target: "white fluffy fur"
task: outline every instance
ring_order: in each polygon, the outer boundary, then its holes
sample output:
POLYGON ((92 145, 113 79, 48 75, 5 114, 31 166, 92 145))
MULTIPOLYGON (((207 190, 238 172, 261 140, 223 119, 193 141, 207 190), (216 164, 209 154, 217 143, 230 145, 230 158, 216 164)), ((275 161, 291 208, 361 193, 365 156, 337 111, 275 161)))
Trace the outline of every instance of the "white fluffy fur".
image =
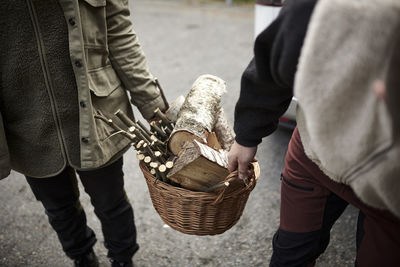
POLYGON ((329 177, 335 181, 350 185, 358 197, 367 204, 377 208, 388 209, 400 218, 400 145, 395 145, 393 141, 391 121, 384 102, 376 97, 371 86, 376 79, 385 79, 388 67, 388 61, 394 48, 394 44, 397 34, 400 34, 400 0, 359 0, 355 1, 343 0, 320 0, 316 7, 311 20, 302 51, 295 82, 295 95, 299 101, 298 118, 298 126, 306 153, 329 177))

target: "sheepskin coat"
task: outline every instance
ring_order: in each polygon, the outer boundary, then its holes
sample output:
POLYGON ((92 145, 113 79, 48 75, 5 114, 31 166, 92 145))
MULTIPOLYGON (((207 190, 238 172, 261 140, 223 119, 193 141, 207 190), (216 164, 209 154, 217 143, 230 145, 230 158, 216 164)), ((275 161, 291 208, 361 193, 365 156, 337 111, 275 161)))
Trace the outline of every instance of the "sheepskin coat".
POLYGON ((369 0, 352 1, 344 0, 319 0, 312 16, 302 50, 295 81, 294 93, 298 100, 297 123, 306 154, 312 160, 334 181, 349 185, 363 202, 377 208, 388 209, 400 218, 400 144, 396 142, 393 130, 392 121, 385 102, 374 94, 373 86, 376 80, 386 80, 390 59, 395 49, 400 49, 397 38, 400 33, 400 0, 383 0, 379 1, 369 0))
POLYGON ((346 0, 294 0, 286 1, 277 19, 257 37, 254 48, 255 56, 242 75, 240 96, 235 109, 235 126, 236 140, 239 144, 249 147, 258 145, 264 137, 274 132, 277 126, 279 117, 285 112, 293 96, 293 89, 299 105, 297 124, 306 153, 332 180, 349 185, 363 202, 377 208, 388 209, 400 218, 400 145, 395 139, 392 122, 385 102, 377 98, 372 88, 376 79, 385 80, 389 68, 389 64, 393 51, 400 48, 394 41, 400 32, 400 0, 385 0, 381 1, 367 0, 350 1, 346 0))

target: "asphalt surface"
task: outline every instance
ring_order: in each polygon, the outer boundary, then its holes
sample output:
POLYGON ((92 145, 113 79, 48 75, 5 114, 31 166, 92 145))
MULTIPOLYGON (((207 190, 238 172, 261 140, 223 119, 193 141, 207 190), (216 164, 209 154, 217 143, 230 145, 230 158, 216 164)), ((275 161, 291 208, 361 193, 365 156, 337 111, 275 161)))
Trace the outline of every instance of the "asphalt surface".
MULTIPOLYGON (((222 105, 226 111, 229 121, 233 122, 234 105, 239 95, 240 75, 252 57, 253 33, 253 5, 246 5, 226 7, 223 2, 195 1, 170 1, 134 0, 132 18, 152 73, 159 78, 170 101, 181 95, 186 95, 192 84, 199 75, 208 73, 216 75, 227 81, 228 92, 224 97, 222 105)), ((283 165, 285 153, 291 132, 280 128, 273 136, 265 138, 258 151, 258 156, 261 167, 261 176, 255 189, 251 194, 244 212, 239 222, 231 229, 221 235, 200 237, 182 234, 166 226, 153 208, 145 181, 138 167, 138 163, 131 150, 125 156, 126 191, 134 208, 140 249, 134 258, 136 266, 267 266, 272 252, 271 239, 279 224, 280 182, 279 178, 283 165)), ((10 177, 0 182, 0 266, 72 266, 72 262, 65 256, 55 234, 49 225, 41 204, 35 200, 23 176, 13 172, 10 177)), ((356 209, 349 207, 332 229, 330 246, 317 262, 317 266, 353 266, 355 251, 355 234, 357 213, 356 209)), ((104 245, 99 222, 94 214, 88 197, 80 186, 82 203, 87 213, 88 223, 95 231, 99 240, 95 247, 101 266, 109 266, 104 245)))

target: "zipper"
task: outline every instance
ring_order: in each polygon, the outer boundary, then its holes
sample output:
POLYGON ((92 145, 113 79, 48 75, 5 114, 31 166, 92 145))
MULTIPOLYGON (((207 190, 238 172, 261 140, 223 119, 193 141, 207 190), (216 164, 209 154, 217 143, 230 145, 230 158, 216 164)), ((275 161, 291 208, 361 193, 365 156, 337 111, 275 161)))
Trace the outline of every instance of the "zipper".
POLYGON ((297 189, 307 191, 312 191, 315 189, 312 187, 306 187, 297 185, 290 182, 282 175, 284 174, 281 174, 281 180, 282 180, 288 185, 297 189))
POLYGON ((66 159, 67 151, 65 142, 64 141, 63 134, 61 128, 61 123, 57 114, 57 108, 55 102, 55 97, 52 89, 53 89, 52 83, 50 78, 50 74, 45 55, 44 45, 41 37, 39 25, 36 13, 33 5, 32 0, 26 0, 28 7, 36 38, 37 42, 38 50, 45 81, 46 86, 50 100, 51 107, 53 116, 56 126, 57 133, 59 140, 61 144, 61 150, 65 161, 66 159))

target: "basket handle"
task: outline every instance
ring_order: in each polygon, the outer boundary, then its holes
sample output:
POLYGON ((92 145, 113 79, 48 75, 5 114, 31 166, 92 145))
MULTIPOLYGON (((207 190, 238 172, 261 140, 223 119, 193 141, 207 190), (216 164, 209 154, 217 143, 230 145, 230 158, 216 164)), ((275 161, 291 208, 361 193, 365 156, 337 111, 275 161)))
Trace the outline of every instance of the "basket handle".
MULTIPOLYGON (((236 179, 240 179, 238 177, 238 170, 235 170, 224 179, 225 180, 216 185, 221 185, 225 183, 228 183, 228 186, 226 186, 219 192, 217 197, 215 201, 211 204, 215 205, 218 204, 222 201, 224 194, 226 190, 229 185, 229 181, 230 182, 236 179)), ((250 180, 254 179, 258 180, 258 179, 260 175, 260 168, 258 163, 257 162, 253 162, 252 164, 251 162, 252 170, 253 170, 252 175, 245 180, 243 180, 243 181, 246 186, 246 190, 250 185, 248 182, 248 178, 250 178, 250 180)))

